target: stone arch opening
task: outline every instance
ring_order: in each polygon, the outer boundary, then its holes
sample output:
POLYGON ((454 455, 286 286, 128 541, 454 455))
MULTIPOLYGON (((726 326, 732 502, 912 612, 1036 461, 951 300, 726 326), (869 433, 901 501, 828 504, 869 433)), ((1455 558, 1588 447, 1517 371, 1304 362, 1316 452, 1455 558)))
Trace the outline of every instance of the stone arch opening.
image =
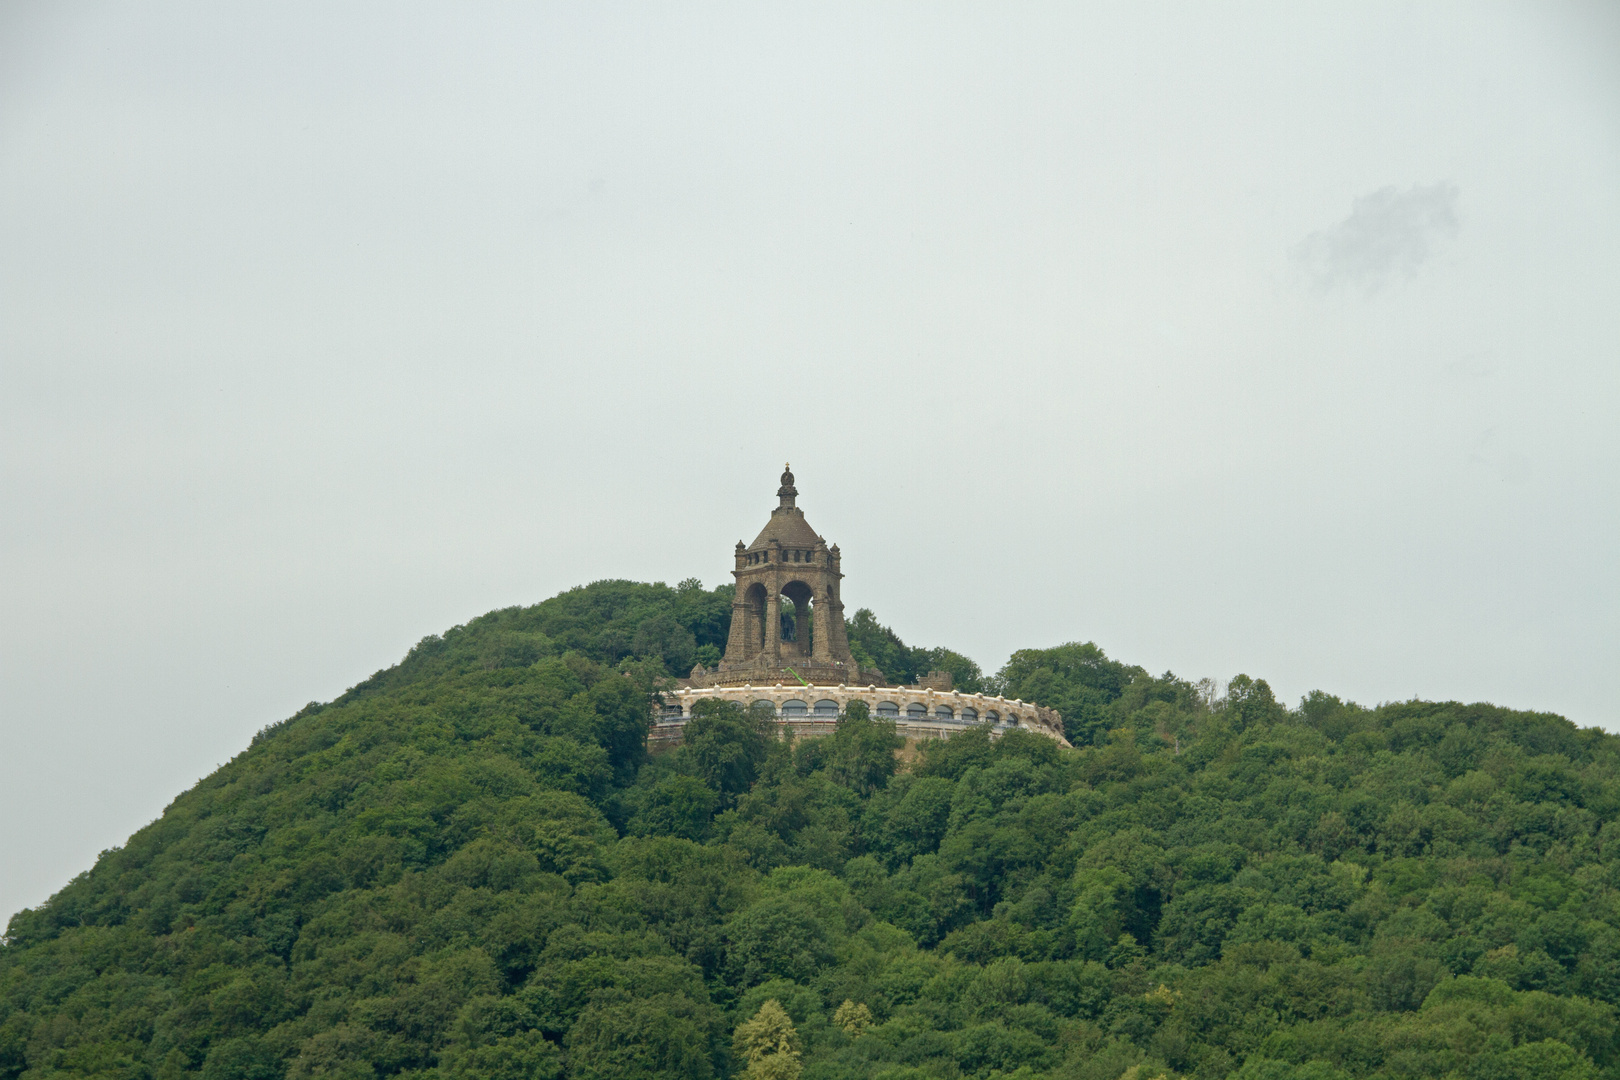
POLYGON ((840 711, 837 701, 830 699, 822 699, 815 702, 813 708, 814 715, 818 717, 836 717, 840 711))
POLYGON ((781 596, 792 605, 791 614, 783 605, 782 622, 782 653, 788 657, 811 657, 813 653, 814 620, 813 601, 813 591, 808 584, 800 580, 787 581, 781 588, 781 596))

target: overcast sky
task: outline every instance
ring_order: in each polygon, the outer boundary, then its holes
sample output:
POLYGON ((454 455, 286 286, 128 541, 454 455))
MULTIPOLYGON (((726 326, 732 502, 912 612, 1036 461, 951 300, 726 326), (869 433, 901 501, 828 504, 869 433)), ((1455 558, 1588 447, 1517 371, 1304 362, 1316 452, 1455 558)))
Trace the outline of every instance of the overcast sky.
POLYGON ((1315 687, 1368 704, 1407 698, 1486 700, 1620 729, 1620 6, 1451 4, 997 5, 350 5, 0 3, 0 917, 43 900, 271 723, 396 661, 422 635, 599 578, 727 580, 732 544, 759 531, 789 459, 811 524, 844 551, 846 604, 871 607, 910 643, 957 647, 993 671, 1013 649, 1090 639, 1119 659, 1188 677, 1262 676, 1290 703, 1315 687))

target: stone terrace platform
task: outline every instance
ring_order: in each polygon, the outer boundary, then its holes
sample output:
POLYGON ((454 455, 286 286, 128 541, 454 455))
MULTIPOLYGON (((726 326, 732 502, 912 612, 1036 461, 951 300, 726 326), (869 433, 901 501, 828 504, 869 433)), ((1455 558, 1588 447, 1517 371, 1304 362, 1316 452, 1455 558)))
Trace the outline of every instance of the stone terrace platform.
POLYGON ((649 739, 650 747, 678 745, 693 704, 706 699, 732 700, 746 707, 762 702, 772 707, 780 727, 791 729, 796 736, 830 733, 843 709, 852 701, 864 701, 874 716, 895 720, 898 733, 907 738, 947 738, 956 733, 985 723, 994 724, 993 736, 1018 727, 1040 733, 1066 746, 1061 716, 1053 709, 1002 697, 913 686, 809 686, 780 683, 770 686, 684 687, 665 693, 662 714, 656 717, 649 739))

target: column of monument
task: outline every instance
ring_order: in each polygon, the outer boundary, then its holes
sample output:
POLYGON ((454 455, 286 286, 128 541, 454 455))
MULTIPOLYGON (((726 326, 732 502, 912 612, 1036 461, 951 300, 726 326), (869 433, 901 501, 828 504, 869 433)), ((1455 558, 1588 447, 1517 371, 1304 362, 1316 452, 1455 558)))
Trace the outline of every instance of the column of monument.
POLYGON ((819 588, 814 601, 814 618, 813 659, 818 664, 830 666, 833 662, 833 581, 830 566, 830 558, 823 545, 818 543, 813 557, 821 572, 817 575, 819 588))
POLYGON ((773 667, 781 664, 781 623, 780 590, 782 585, 780 567, 780 543, 773 543, 772 547, 765 550, 762 555, 772 566, 764 581, 767 591, 764 655, 773 667))

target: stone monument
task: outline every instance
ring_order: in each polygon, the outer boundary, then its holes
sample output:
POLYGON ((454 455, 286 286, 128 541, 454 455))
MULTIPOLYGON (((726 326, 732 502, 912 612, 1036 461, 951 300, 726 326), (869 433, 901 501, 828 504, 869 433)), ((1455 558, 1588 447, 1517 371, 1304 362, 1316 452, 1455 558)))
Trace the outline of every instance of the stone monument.
POLYGON ((799 507, 790 465, 781 476, 777 508, 751 545, 738 542, 734 551, 736 588, 727 648, 716 672, 693 671, 693 685, 719 686, 793 684, 850 685, 884 681, 880 671, 862 671, 849 649, 840 594, 841 552, 813 530, 799 507))
POLYGON ((1061 717, 1055 710, 1020 700, 956 690, 947 672, 931 672, 906 687, 891 685, 880 670, 860 667, 849 646, 840 593, 842 576, 840 550, 815 532, 799 508, 791 467, 782 473, 778 506, 752 544, 736 543, 734 573, 736 588, 726 653, 714 672, 699 666, 665 695, 648 741, 651 747, 678 745, 694 705, 705 700, 732 701, 752 710, 767 710, 781 727, 806 737, 831 731, 848 705, 860 700, 878 720, 891 720, 907 738, 944 738, 973 727, 988 726, 995 737, 1014 729, 1034 731, 1066 745, 1061 717))

